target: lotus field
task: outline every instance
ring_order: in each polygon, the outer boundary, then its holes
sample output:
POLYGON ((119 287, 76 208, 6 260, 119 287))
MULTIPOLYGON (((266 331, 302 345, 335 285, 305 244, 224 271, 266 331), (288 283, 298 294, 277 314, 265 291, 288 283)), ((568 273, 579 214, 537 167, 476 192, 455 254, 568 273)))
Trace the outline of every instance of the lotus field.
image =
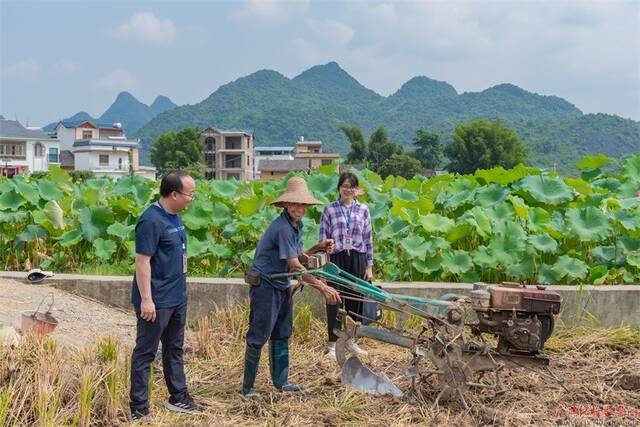
MULTIPOLYGON (((522 166, 509 170, 499 168, 478 171, 473 175, 441 175, 431 178, 418 176, 410 180, 397 177, 382 178, 370 171, 355 171, 366 194, 360 199, 370 207, 374 231, 375 272, 378 280, 488 281, 512 280, 533 283, 586 284, 640 283, 640 198, 635 195, 640 188, 640 154, 627 158, 616 173, 604 172, 602 167, 613 160, 600 155, 585 158, 579 163, 580 177, 561 177, 549 172, 522 166)), ((127 274, 133 271, 135 222, 147 205, 158 198, 158 184, 135 176, 118 180, 94 179, 75 184, 62 169, 52 169, 47 177, 36 179, 20 176, 10 179, 0 178, 0 260, 5 270, 21 270, 30 266, 62 272, 84 271, 91 266, 107 266, 105 271, 120 266, 127 274)), ((269 204, 284 190, 286 179, 280 182, 199 181, 196 199, 182 217, 189 234, 188 246, 190 274, 202 276, 237 276, 251 260, 260 234, 280 212, 269 204)), ((335 166, 326 166, 307 178, 310 189, 319 200, 328 202, 337 198, 335 166)), ((305 221, 305 247, 312 245, 318 237, 321 206, 310 208, 305 221)))

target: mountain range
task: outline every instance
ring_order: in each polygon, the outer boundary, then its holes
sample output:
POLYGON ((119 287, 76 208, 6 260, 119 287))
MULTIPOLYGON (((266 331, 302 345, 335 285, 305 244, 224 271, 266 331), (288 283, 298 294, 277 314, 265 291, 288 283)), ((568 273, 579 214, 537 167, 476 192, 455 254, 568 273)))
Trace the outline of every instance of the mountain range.
MULTIPOLYGON (((100 117, 96 118, 91 117, 88 113, 82 111, 66 119, 72 121, 87 120, 96 121, 102 123, 111 123, 120 122, 128 136, 132 136, 143 126, 160 113, 173 109, 177 106, 167 96, 158 96, 150 106, 141 102, 128 92, 120 92, 113 103, 100 117)), ((56 121, 43 127, 44 131, 52 131, 59 122, 56 121)))
MULTIPOLYGON (((220 129, 241 129, 254 132, 258 146, 293 145, 300 135, 309 140, 322 140, 325 150, 346 154, 351 147, 339 128, 341 124, 361 127, 367 133, 382 125, 387 129, 390 138, 409 150, 417 129, 423 128, 440 134, 445 143, 451 142, 456 125, 478 119, 498 119, 517 132, 529 149, 529 163, 534 166, 554 168, 563 173, 573 173, 578 160, 585 155, 604 154, 618 158, 640 151, 640 122, 607 114, 585 114, 568 101, 559 97, 539 95, 511 84, 500 84, 479 92, 459 92, 449 83, 420 76, 408 80, 394 93, 385 97, 365 87, 333 61, 323 65, 314 66, 291 79, 273 70, 261 70, 221 86, 198 104, 178 106, 166 97, 160 96, 148 107, 126 92, 120 93, 111 107, 96 120, 122 123, 128 136, 141 138, 141 161, 147 163, 151 143, 163 133, 188 127, 204 128, 210 126, 220 129)), ((81 111, 71 119, 92 119, 87 113, 81 111)))
POLYGON ((136 135, 142 139, 142 158, 147 159, 150 144, 162 133, 190 126, 201 128, 212 126, 221 129, 242 129, 255 131, 257 145, 293 145, 300 135, 309 140, 323 140, 325 151, 349 152, 350 146, 338 126, 345 124, 361 127, 367 133, 381 125, 385 126, 391 139, 409 149, 417 129, 424 128, 440 134, 445 142, 450 142, 456 125, 478 119, 498 119, 518 133, 530 150, 529 163, 536 166, 555 168, 563 172, 573 172, 575 163, 583 156, 601 153, 618 158, 640 151, 640 122, 607 114, 584 114, 574 105, 560 97, 538 95, 511 84, 500 84, 479 92, 458 93, 452 85, 422 76, 411 78, 389 97, 382 96, 365 87, 334 62, 315 66, 290 79, 273 70, 262 70, 223 85, 198 104, 181 106, 159 114, 142 127, 136 135))

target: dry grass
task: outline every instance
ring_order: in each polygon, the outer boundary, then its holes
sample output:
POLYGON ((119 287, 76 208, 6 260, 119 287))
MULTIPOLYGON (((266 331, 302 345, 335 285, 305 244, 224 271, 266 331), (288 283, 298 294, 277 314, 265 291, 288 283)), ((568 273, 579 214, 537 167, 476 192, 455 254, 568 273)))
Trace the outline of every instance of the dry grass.
MULTIPOLYGON (((466 397, 472 409, 467 413, 458 401, 445 402, 435 410, 408 398, 398 399, 359 394, 340 384, 338 365, 323 358, 325 333, 324 323, 312 317, 309 307, 296 306, 290 381, 306 384, 307 392, 299 395, 279 393, 272 387, 268 372, 268 358, 263 355, 256 385, 260 397, 248 401, 239 395, 243 364, 244 337, 249 319, 246 306, 220 311, 195 323, 187 344, 193 350, 186 355, 186 371, 191 393, 206 409, 205 415, 195 417, 174 415, 162 408, 167 396, 160 364, 156 363, 151 384, 151 425, 406 425, 592 425, 597 422, 615 425, 638 425, 640 417, 640 330, 631 328, 603 329, 558 329, 548 345, 554 372, 566 380, 567 391, 540 373, 524 370, 507 372, 503 379, 508 392, 496 397, 490 391, 471 391, 466 397)), ((0 425, 126 425, 130 348, 123 348, 114 338, 106 337, 93 348, 81 350, 60 349, 52 339, 26 337, 17 348, 0 347, 0 425)), ((407 351, 366 340, 363 344, 371 353, 366 362, 377 371, 383 371, 403 389, 409 388, 403 373, 410 356, 407 351)), ((438 391, 435 383, 430 380, 420 386, 426 401, 434 399, 438 391)), ((410 319, 404 326, 415 326, 415 319, 410 319)), ((391 324, 395 319, 385 318, 391 324)))

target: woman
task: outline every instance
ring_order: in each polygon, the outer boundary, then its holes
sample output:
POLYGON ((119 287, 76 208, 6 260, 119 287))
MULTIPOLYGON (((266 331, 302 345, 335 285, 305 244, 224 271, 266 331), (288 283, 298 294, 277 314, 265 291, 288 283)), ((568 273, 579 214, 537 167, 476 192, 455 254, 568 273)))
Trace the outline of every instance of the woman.
MULTIPOLYGON (((362 194, 357 177, 353 173, 345 172, 340 175, 338 183, 339 199, 327 205, 324 209, 321 219, 319 240, 334 239, 334 250, 330 257, 332 262, 345 271, 365 280, 370 280, 372 276, 373 256, 372 231, 369 211, 367 206, 354 200, 356 196, 362 194)), ((360 320, 363 313, 363 305, 361 300, 362 296, 350 290, 343 290, 340 286, 334 285, 340 293, 345 310, 356 320, 360 320)), ((331 305, 327 304, 328 344, 327 356, 335 360, 335 344, 337 337, 333 331, 337 323, 336 319, 339 305, 331 305)), ((366 351, 362 350, 354 341, 348 341, 347 350, 360 355, 367 355, 366 351)))

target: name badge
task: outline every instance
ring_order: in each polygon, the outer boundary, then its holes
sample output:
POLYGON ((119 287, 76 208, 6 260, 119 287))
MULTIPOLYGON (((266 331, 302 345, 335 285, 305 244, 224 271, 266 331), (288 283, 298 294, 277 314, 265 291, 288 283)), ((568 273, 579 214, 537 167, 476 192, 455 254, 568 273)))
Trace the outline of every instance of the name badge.
POLYGON ((187 268, 188 262, 187 257, 187 253, 185 249, 185 245, 183 244, 182 266, 182 270, 185 275, 187 272, 187 268))
POLYGON ((343 249, 349 251, 352 249, 353 243, 351 236, 345 236, 343 243, 343 249))

